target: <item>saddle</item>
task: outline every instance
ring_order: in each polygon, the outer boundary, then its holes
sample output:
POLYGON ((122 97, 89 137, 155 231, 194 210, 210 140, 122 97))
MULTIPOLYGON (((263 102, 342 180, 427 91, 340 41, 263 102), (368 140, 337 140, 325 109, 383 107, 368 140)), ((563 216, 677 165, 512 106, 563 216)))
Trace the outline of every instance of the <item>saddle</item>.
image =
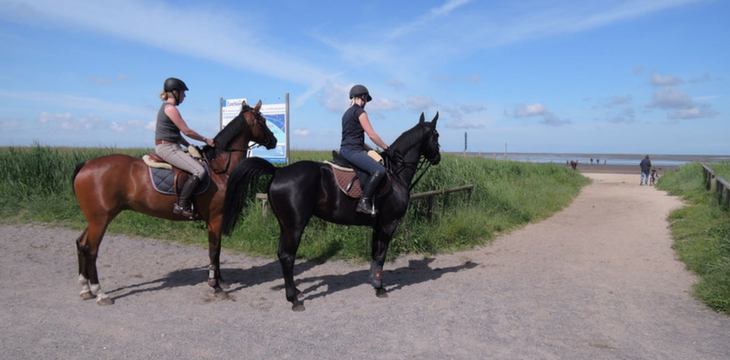
MULTIPOLYGON (((154 152, 148 154, 143 156, 143 160, 148 166, 150 178, 154 188, 160 193, 168 195, 179 195, 183 186, 187 181, 191 175, 187 172, 171 165, 154 152)), ((210 185, 210 176, 205 176, 194 191, 193 195, 199 195, 207 191, 210 185)), ((210 173, 207 162, 201 161, 207 173, 210 173)), ((193 152, 190 153, 197 159, 200 159, 199 152, 197 158, 193 152)))
MULTIPOLYGON (((350 197, 355 198, 360 198, 363 194, 361 184, 370 176, 365 172, 354 166, 350 163, 337 152, 333 150, 332 153, 333 157, 333 161, 324 161, 324 163, 329 165, 332 169, 337 183, 341 191, 350 197)), ((376 198, 380 198, 389 194, 392 188, 390 174, 386 172, 386 177, 379 185, 375 195, 376 198)), ((368 152, 369 156, 382 164, 382 157, 376 152, 372 150, 368 152)))

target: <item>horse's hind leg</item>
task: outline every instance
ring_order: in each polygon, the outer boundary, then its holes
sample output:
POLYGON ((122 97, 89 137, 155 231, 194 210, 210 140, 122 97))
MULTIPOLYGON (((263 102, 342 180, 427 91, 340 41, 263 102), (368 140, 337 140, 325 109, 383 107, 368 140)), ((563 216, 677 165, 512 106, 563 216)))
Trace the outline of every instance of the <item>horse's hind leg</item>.
POLYGON ((88 231, 87 227, 82 233, 76 240, 78 261, 79 271, 78 282, 82 289, 79 295, 85 300, 94 298, 94 296, 90 289, 88 277, 87 264, 85 252, 82 248, 84 243, 86 243, 85 236, 86 238, 88 231))
POLYGON ((282 269, 283 276, 285 283, 286 299, 292 303, 292 310, 297 311, 303 311, 305 308, 299 298, 301 291, 296 288, 293 277, 296 254, 304 227, 286 230, 282 224, 281 231, 279 249, 277 253, 282 269))
POLYGON ((115 302, 102 290, 98 280, 98 275, 96 265, 96 261, 101 240, 106 229, 106 225, 100 227, 90 225, 81 235, 77 240, 77 251, 79 262, 79 284, 83 287, 80 296, 84 299, 90 299, 96 296, 96 301, 98 305, 111 305, 115 302))

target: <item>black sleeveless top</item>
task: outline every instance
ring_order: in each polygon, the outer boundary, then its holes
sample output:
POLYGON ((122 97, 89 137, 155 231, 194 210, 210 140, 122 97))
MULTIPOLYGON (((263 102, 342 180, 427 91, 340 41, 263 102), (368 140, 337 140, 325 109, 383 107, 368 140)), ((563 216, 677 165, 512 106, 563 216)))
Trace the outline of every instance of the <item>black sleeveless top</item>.
POLYGON ((343 115, 342 120, 342 135, 340 148, 343 149, 343 148, 362 151, 364 148, 364 130, 359 122, 359 116, 366 111, 356 103, 348 109, 343 115))

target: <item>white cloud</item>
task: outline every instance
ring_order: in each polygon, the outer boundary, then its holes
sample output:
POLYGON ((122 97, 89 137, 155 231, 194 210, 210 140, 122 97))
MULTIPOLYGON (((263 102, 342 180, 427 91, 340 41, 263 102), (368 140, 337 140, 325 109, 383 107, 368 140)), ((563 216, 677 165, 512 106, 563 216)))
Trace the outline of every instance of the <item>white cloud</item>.
POLYGON ((539 122, 542 124, 553 126, 560 126, 572 123, 573 122, 569 119, 561 119, 550 112, 545 112, 543 118, 544 119, 539 122))
POLYGON ((0 129, 7 130, 15 129, 19 128, 21 124, 20 121, 16 120, 6 120, 4 121, 0 121, 0 129))
POLYGON ((261 35, 254 32, 260 20, 232 6, 221 12, 202 3, 189 3, 183 7, 174 3, 156 2, 151 3, 137 0, 93 2, 81 0, 65 0, 61 7, 56 0, 35 0, 30 4, 6 7, 2 17, 19 22, 31 22, 60 25, 65 27, 109 34, 187 56, 194 56, 245 70, 264 73, 272 77, 307 84, 320 83, 321 79, 329 77, 327 71, 275 46, 258 43, 250 39, 261 39, 261 35), (175 29, 175 36, 169 36, 170 29, 175 29), (232 37, 247 40, 232 41, 232 37))
POLYGON ((664 109, 686 109, 693 108, 695 105, 692 99, 687 95, 685 93, 674 88, 662 88, 657 90, 653 93, 652 100, 648 107, 664 109))
POLYGON ((609 122, 614 123, 633 123, 635 120, 635 109, 631 107, 626 107, 628 108, 625 108, 616 115, 609 119, 609 122))
POLYGON ((672 76, 664 76, 657 73, 653 73, 650 81, 651 85, 656 86, 674 86, 682 83, 682 80, 676 77, 672 76))
POLYGON ((622 96, 618 95, 613 97, 605 106, 606 107, 611 107, 619 105, 624 105, 632 102, 632 95, 628 95, 622 96))
POLYGON ((42 123, 61 121, 62 122, 68 121, 72 118, 72 114, 68 112, 54 114, 43 111, 39 114, 38 121, 42 123))
POLYGON ((513 116, 516 118, 520 118, 538 116, 542 116, 543 118, 540 122, 541 124, 555 126, 559 126, 572 123, 571 119, 561 119, 547 109, 543 104, 539 103, 528 105, 521 105, 516 108, 513 116))
POLYGON ((294 135, 299 136, 309 136, 311 132, 307 129, 295 129, 294 131, 294 135))
POLYGON ((403 83, 397 80, 390 78, 392 79, 388 79, 386 83, 390 86, 394 87, 395 88, 401 88, 405 85, 403 83))
POLYGON ((681 109, 673 111, 667 114, 667 118, 670 119, 684 120, 689 119, 710 118, 715 116, 718 113, 708 107, 695 107, 688 109, 681 109))
POLYGON ((515 110, 513 115, 517 118, 528 117, 532 116, 543 115, 547 111, 545 105, 538 103, 528 105, 519 105, 515 110))
POLYGON ((407 102, 408 106, 416 112, 422 112, 435 105, 435 101, 431 97, 425 96, 412 96, 407 98, 407 102))
POLYGON ((447 123, 446 126, 447 128, 458 129, 480 129, 485 127, 485 125, 465 120, 462 120, 458 121, 452 121, 447 123))

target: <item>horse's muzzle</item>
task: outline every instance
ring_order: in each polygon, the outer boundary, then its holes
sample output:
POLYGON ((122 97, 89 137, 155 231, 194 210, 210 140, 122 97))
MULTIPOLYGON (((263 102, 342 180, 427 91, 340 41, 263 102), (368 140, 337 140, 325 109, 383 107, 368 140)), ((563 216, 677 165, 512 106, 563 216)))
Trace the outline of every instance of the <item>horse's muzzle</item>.
POLYGON ((436 164, 440 163, 441 157, 440 153, 437 153, 435 156, 427 160, 429 161, 431 165, 438 165, 436 164))
POLYGON ((267 141, 263 144, 266 149, 270 150, 276 147, 278 141, 276 137, 275 137, 265 140, 267 141))

